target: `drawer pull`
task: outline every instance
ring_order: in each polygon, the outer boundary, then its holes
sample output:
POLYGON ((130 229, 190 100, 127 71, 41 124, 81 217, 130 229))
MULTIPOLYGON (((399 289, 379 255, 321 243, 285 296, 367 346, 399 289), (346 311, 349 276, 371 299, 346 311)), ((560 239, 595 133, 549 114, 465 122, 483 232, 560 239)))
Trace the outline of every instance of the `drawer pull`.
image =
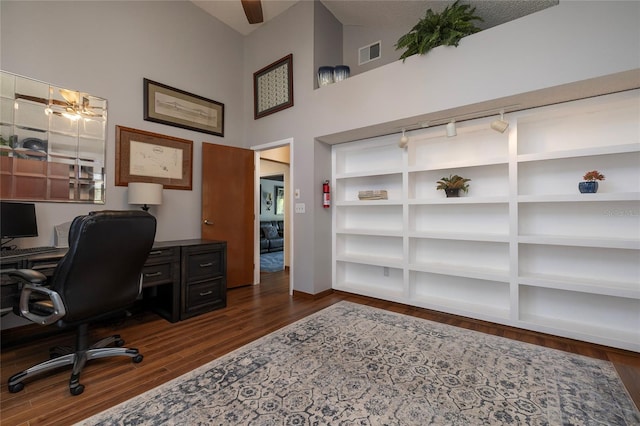
POLYGON ((210 289, 209 291, 205 292, 202 292, 198 294, 201 296, 205 296, 209 295, 213 293, 210 289))
POLYGON ((208 262, 208 263, 201 264, 199 265, 201 268, 208 267, 212 266, 213 264, 212 262, 208 262))
POLYGON ((153 251, 149 252, 149 256, 153 255, 157 255, 162 254, 163 251, 161 250, 155 250, 157 251, 153 251))
POLYGON ((149 273, 145 273, 144 276, 147 277, 152 277, 161 276, 162 274, 162 272, 158 271, 157 272, 149 273))

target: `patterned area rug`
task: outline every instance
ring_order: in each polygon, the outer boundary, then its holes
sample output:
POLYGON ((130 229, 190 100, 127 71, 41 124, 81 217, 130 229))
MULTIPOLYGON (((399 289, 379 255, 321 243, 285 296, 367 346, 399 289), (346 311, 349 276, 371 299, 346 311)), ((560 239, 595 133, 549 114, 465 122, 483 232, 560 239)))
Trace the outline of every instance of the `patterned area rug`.
POLYGON ((516 425, 640 425, 640 415, 610 363, 347 302, 341 302, 260 339, 166 384, 86 420, 80 424, 103 425, 203 425, 516 425))
POLYGON ((261 272, 275 272, 280 271, 284 269, 284 260, 283 251, 274 252, 262 253, 260 256, 260 268, 261 272))

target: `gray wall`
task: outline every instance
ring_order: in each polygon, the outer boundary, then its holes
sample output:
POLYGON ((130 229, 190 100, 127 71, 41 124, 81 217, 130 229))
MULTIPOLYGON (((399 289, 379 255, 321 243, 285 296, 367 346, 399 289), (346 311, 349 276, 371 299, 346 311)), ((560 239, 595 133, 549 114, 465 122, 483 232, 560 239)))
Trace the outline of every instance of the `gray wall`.
POLYGON ((136 208, 127 204, 127 188, 114 186, 115 126, 122 125, 194 141, 193 191, 163 190, 163 205, 151 207, 151 211, 158 219, 157 240, 200 238, 201 180, 201 145, 203 141, 236 146, 243 146, 244 101, 240 95, 243 90, 243 37, 203 12, 190 2, 154 1, 117 2, 105 1, 4 1, 0 2, 1 24, 1 66, 3 70, 45 81, 63 87, 87 92, 108 99, 106 205, 36 203, 40 238, 20 241, 24 246, 53 244, 53 226, 92 210, 136 208), (143 81, 145 77, 225 104, 225 134, 224 138, 143 121, 143 81))
MULTIPOLYGON (((332 66, 344 64, 343 57, 343 28, 339 21, 325 8, 323 4, 318 1, 314 3, 314 22, 313 26, 314 32, 314 48, 313 52, 314 58, 314 70, 317 71, 320 66, 332 66)), ((317 79, 314 83, 314 88, 318 88, 317 79)))
MULTIPOLYGON (((201 141, 248 147, 292 138, 291 189, 300 189, 300 202, 306 204, 306 214, 293 214, 293 235, 292 271, 295 290, 315 294, 331 287, 331 209, 322 209, 321 182, 330 176, 330 147, 316 141, 324 136, 437 111, 640 68, 640 29, 636 23, 640 12, 639 2, 563 2, 558 6, 465 38, 458 48, 440 47, 423 56, 410 58, 405 62, 395 61, 337 84, 315 90, 316 64, 312 47, 322 25, 335 25, 319 11, 317 28, 315 4, 304 0, 244 38, 187 1, 129 2, 1 2, 1 69, 105 97, 109 100, 107 208, 126 208, 126 187, 114 187, 114 125, 118 124, 194 140, 193 191, 165 191, 165 204, 152 208, 159 221, 158 240, 200 237, 201 141), (225 138, 219 138, 142 120, 142 81, 145 77, 225 103, 225 138), (294 82, 294 107, 254 121, 253 116, 253 72, 293 52, 294 82), (598 22, 598 31, 593 30, 593 22, 598 22)), ((37 203, 41 229, 49 231, 36 241, 40 244, 53 241, 53 225, 93 209, 91 205, 37 203)))
POLYGON ((399 51, 395 50, 395 45, 398 39, 403 35, 408 32, 408 28, 377 28, 353 26, 345 26, 343 32, 343 55, 345 64, 349 66, 351 71, 351 75, 357 75, 396 61, 401 55, 403 50, 399 51), (381 54, 379 59, 366 63, 362 65, 358 65, 359 48, 372 44, 378 41, 381 41, 381 54))

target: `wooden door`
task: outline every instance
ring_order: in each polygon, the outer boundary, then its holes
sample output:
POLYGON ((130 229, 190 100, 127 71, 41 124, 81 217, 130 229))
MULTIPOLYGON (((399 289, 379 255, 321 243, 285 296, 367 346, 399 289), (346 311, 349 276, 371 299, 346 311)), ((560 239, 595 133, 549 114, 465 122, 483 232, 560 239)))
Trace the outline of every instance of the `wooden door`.
POLYGON ((208 143, 202 143, 202 239, 223 240, 227 242, 227 287, 231 288, 253 284, 254 268, 254 151, 245 149, 208 143))

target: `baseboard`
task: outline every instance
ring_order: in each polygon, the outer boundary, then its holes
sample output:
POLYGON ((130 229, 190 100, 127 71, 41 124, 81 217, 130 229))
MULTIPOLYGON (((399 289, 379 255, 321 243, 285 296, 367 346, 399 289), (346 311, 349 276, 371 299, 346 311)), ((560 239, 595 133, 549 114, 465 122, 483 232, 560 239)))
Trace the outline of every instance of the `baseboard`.
POLYGON ((311 294, 295 290, 293 290, 293 296, 308 299, 313 299, 313 300, 322 298, 333 293, 333 289, 329 289, 322 292, 315 294, 311 294))

